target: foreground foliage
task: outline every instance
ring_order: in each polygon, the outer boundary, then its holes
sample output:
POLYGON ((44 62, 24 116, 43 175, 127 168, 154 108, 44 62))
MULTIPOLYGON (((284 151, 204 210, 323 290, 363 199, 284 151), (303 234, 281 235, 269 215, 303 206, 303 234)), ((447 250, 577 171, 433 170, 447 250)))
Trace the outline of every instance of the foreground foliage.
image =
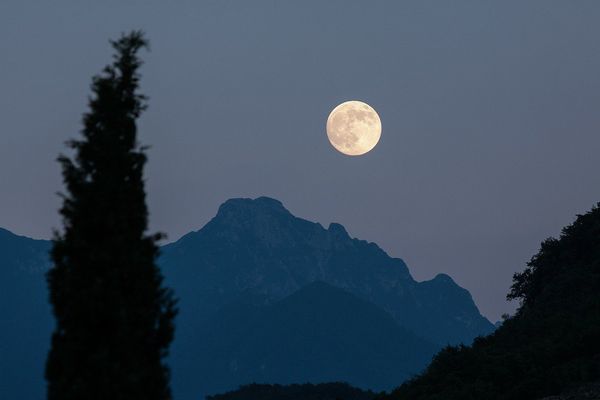
POLYGON ((75 158, 59 157, 67 190, 61 210, 65 231, 54 239, 52 253, 53 267, 48 274, 50 299, 57 322, 46 366, 46 378, 48 382, 48 399, 152 399, 161 400, 170 398, 169 373, 163 359, 173 336, 174 301, 170 292, 162 284, 162 276, 155 263, 158 251, 157 236, 146 236, 147 220, 143 174, 146 156, 137 142, 136 120, 144 108, 144 97, 137 93, 139 77, 137 71, 141 63, 135 54, 147 44, 141 33, 135 32, 112 43, 116 52, 113 63, 105 68, 103 74, 94 78, 92 88, 94 95, 89 104, 90 110, 84 117, 83 139, 69 143, 75 154, 75 158))
POLYGON ((402 400, 503 399, 533 399, 558 393, 583 383, 600 379, 600 209, 597 205, 587 214, 578 216, 573 224, 563 229, 559 239, 550 238, 544 241, 539 252, 531 260, 523 272, 516 274, 508 299, 519 299, 521 304, 516 314, 510 318, 492 335, 476 339, 472 346, 448 347, 440 352, 423 374, 404 384, 383 399, 402 400))

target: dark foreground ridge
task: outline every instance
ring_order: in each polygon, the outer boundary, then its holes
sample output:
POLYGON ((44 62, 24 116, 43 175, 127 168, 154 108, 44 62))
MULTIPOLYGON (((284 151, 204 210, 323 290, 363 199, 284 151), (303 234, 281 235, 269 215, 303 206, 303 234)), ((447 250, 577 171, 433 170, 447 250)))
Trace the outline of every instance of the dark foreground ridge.
POLYGON ((375 397, 375 393, 354 388, 344 383, 324 383, 322 384, 296 384, 284 386, 280 385, 254 384, 242 386, 237 390, 222 394, 211 396, 207 396, 206 400, 313 400, 370 400, 375 397))
POLYGON ((516 315, 508 319, 491 336, 476 339, 472 347, 451 347, 441 351, 422 375, 404 384, 388 396, 383 396, 380 400, 431 400, 436 399, 455 400, 509 400, 546 398, 556 400, 600 399, 599 383, 600 379, 600 209, 597 205, 589 213, 577 217, 574 223, 564 228, 559 239, 548 239, 542 243, 540 251, 532 258, 524 272, 516 274, 509 298, 520 299, 521 305, 516 315))

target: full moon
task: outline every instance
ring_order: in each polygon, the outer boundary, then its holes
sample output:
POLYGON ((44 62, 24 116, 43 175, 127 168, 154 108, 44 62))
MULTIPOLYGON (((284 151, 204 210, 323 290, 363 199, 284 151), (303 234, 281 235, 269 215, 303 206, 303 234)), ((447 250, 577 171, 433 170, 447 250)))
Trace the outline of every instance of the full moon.
POLYGON ((328 138, 334 148, 345 155, 356 156, 365 154, 374 148, 380 139, 382 127, 380 118, 376 111, 366 103, 359 101, 348 101, 339 105, 332 110, 327 120, 326 128, 328 138))

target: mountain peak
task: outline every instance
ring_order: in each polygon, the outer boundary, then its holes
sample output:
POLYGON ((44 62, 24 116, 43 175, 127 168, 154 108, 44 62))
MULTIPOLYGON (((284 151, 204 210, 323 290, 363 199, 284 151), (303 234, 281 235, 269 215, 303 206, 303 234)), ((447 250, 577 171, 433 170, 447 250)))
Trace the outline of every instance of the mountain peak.
POLYGON ((210 313, 235 299, 239 293, 250 289, 278 301, 310 283, 319 280, 348 291, 385 309, 399 323, 437 343, 468 343, 476 336, 493 330, 492 324, 480 315, 468 291, 455 284, 449 276, 442 274, 428 281, 415 282, 402 259, 391 257, 375 244, 349 236, 345 228, 340 223, 332 223, 326 228, 320 224, 295 216, 287 210, 280 201, 266 197, 252 198, 236 198, 225 201, 214 218, 200 230, 192 233, 163 249, 162 262, 180 266, 187 265, 202 279, 195 285, 185 277, 187 290, 195 297, 200 292, 207 298, 200 303, 207 304, 203 312, 210 313), (443 331, 436 328, 443 325, 443 331))
POLYGON ((328 228, 327 230, 335 236, 338 237, 348 238, 350 237, 343 225, 342 225, 338 223, 331 223, 328 228))
POLYGON ((283 205, 280 201, 269 197, 262 196, 255 199, 247 198, 232 198, 224 202, 219 208, 217 216, 232 213, 238 214, 250 211, 254 212, 291 214, 283 205))
POLYGON ((456 284, 452 278, 448 275, 444 273, 438 273, 433 279, 433 280, 446 283, 452 284, 456 285, 456 284))

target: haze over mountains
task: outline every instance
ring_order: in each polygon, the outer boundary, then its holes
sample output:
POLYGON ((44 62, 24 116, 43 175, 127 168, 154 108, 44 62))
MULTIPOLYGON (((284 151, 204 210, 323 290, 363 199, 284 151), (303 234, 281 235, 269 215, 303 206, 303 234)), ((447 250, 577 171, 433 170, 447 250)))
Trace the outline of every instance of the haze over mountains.
MULTIPOLYGON (((375 244, 351 238, 340 224, 332 224, 326 229, 319 224, 295 217, 278 200, 263 197, 255 199, 231 199, 221 205, 215 217, 201 229, 163 247, 159 262, 167 280, 180 300, 176 334, 170 357, 175 398, 189 399, 230 389, 252 381, 276 383, 346 381, 359 387, 378 390, 390 389, 424 368, 436 350, 447 344, 470 343, 475 337, 493 332, 494 326, 480 314, 469 293, 443 273, 430 281, 415 282, 402 259, 391 258, 375 244)), ((0 358, 15 361, 2 364, 17 366, 1 373, 0 391, 12 398, 18 393, 29 398, 42 397, 44 393, 43 369, 52 323, 43 273, 48 266, 45 255, 50 247, 49 241, 37 241, 0 231, 0 306, 10 322, 0 335, 0 358)))

